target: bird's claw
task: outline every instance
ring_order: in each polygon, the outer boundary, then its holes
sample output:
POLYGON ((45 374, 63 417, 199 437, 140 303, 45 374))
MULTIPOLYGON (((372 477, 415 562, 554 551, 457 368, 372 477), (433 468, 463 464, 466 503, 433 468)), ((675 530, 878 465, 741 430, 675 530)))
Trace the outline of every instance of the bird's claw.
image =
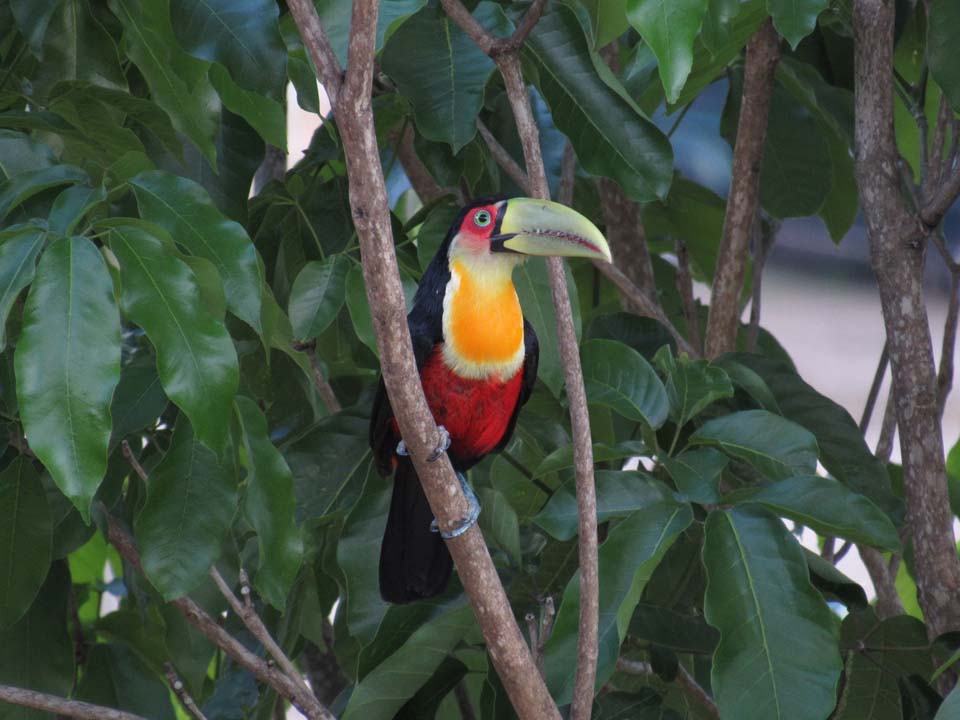
POLYGON ((448 532, 441 531, 435 518, 431 523, 430 528, 432 532, 439 532, 444 539, 451 539, 457 537, 465 532, 476 523, 482 508, 475 494, 463 473, 457 472, 457 476, 459 480, 468 504, 468 510, 467 514, 456 527, 448 532))
POLYGON ((432 454, 427 457, 427 461, 432 463, 438 460, 447 450, 451 444, 451 438, 449 433, 443 425, 438 425, 438 430, 440 438, 437 446, 432 454))
MULTIPOLYGON (((427 461, 431 463, 437 461, 450 446, 451 442, 450 434, 443 425, 439 425, 438 428, 440 439, 438 444, 434 451, 427 457, 427 461)), ((396 450, 397 455, 406 457, 410 454, 405 442, 401 439, 398 444, 396 450)))

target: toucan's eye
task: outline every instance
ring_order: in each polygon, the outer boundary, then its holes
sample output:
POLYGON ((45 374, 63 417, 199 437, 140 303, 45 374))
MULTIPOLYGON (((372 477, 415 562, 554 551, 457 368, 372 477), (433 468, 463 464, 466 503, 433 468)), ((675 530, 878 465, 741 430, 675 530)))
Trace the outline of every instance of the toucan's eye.
POLYGON ((491 215, 489 211, 485 210, 480 210, 475 213, 474 218, 474 222, 476 226, 481 227, 485 227, 489 225, 491 221, 491 215))

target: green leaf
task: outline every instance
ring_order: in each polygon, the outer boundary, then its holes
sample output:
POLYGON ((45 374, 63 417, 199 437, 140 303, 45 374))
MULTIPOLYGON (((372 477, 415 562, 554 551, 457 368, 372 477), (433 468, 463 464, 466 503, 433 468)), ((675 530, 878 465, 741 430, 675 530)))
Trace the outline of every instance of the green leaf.
POLYGON ((17 622, 29 608, 47 575, 51 560, 53 521, 42 484, 29 459, 21 454, 0 473, 0 514, 4 519, 5 530, 0 539, 0 576, 5 580, 0 585, 0 628, 5 628, 17 622))
POLYGON ((110 229, 110 245, 119 262, 122 282, 121 305, 126 316, 144 329, 157 350, 158 370, 165 392, 190 418, 200 441, 222 456, 228 442, 229 424, 224 419, 229 417, 239 377, 236 353, 232 342, 224 327, 199 304, 200 295, 194 275, 187 265, 177 258, 161 239, 148 233, 141 227, 118 225, 110 229))
POLYGON ((212 64, 209 71, 209 77, 212 85, 219 95, 224 106, 230 111, 244 118, 266 142, 285 151, 287 147, 287 134, 285 106, 278 101, 252 90, 245 90, 233 81, 225 69, 220 64, 212 64))
POLYGON ((758 355, 739 353, 725 356, 725 360, 733 360, 757 374, 773 394, 783 416, 805 427, 815 435, 820 449, 820 459, 827 471, 857 492, 866 496, 895 519, 902 511, 902 502, 892 494, 886 466, 875 457, 868 447, 856 422, 844 408, 815 390, 784 362, 758 355))
POLYGON ((43 43, 45 34, 52 17, 61 0, 9 0, 10 9, 20 31, 29 44, 32 51, 39 59, 43 60, 43 43))
POLYGON ((205 578, 208 570, 219 558, 223 541, 237 508, 237 479, 232 457, 221 464, 214 453, 198 441, 186 416, 179 416, 169 449, 152 473, 148 485, 146 502, 136 517, 134 528, 145 575, 167 602, 195 589, 205 578))
POLYGON ((113 434, 111 445, 115 445, 121 439, 132 433, 143 429, 156 422, 166 407, 168 402, 157 373, 155 357, 151 354, 144 351, 126 360, 121 369, 120 380, 113 397, 111 407, 113 434))
POLYGON ((368 437, 369 417, 345 411, 322 419, 308 432, 281 449, 293 473, 297 504, 297 521, 317 520, 331 513, 350 509, 360 496, 363 484, 371 468, 371 454, 368 437))
POLYGON ((50 188, 65 184, 86 183, 88 179, 87 173, 73 165, 60 164, 47 167, 23 172, 0 183, 0 221, 11 211, 32 197, 50 188))
POLYGON ((77 699, 136 714, 156 720, 172 720, 176 717, 171 702, 170 692, 164 683, 132 650, 121 644, 97 644, 92 646, 86 660, 84 674, 77 691, 77 699))
POLYGON ((112 280, 103 257, 91 241, 81 236, 54 241, 42 257, 24 309, 23 328, 15 353, 18 400, 25 433, 34 452, 51 474, 60 489, 74 504, 87 522, 92 499, 107 469, 107 451, 111 430, 110 401, 120 376, 120 319, 115 300, 112 280))
POLYGON ((685 451, 673 457, 663 455, 658 458, 673 479, 682 498, 688 501, 704 504, 716 504, 720 502, 719 483, 720 475, 729 462, 724 454, 709 448, 699 448, 685 451))
MULTIPOLYGON (((559 397, 565 381, 556 332, 556 314, 553 302, 546 263, 541 258, 533 258, 517 268, 514 273, 514 282, 517 294, 523 310, 524 317, 534 329, 538 337, 540 352, 538 371, 538 378, 548 387, 555 397, 559 397)), ((568 293, 570 298, 575 333, 578 339, 581 333, 581 316, 576 286, 569 266, 565 265, 568 293)))
POLYGON ((658 428, 666 421, 669 407, 666 390, 652 367, 638 352, 620 342, 611 340, 590 340, 582 344, 581 351, 584 377, 589 401, 609 407, 628 419, 645 423, 654 430, 658 428))
MULTIPOLYGON (((613 528, 599 550, 600 605, 599 610, 599 658, 597 670, 597 689, 603 686, 614 670, 620 646, 626 634, 630 619, 647 582, 663 556, 675 540, 694 520, 690 505, 662 502, 638 510, 613 528)), ((580 576, 578 572, 566 586, 551 636, 545 648, 545 671, 548 688, 560 706, 569 703, 572 696, 576 666, 579 619, 579 592, 580 576)))
POLYGON ((778 514, 804 524, 823 536, 836 536, 883 550, 895 552, 900 550, 899 534, 887 516, 877 506, 864 496, 851 491, 834 479, 812 475, 791 477, 761 488, 732 493, 724 501, 743 503, 759 503, 778 514))
POLYGON ((6 322, 14 303, 23 289, 33 281, 36 269, 36 261, 48 233, 42 228, 27 225, 12 228, 0 235, 0 351, 6 346, 6 322))
POLYGON ((766 512, 739 508, 728 511, 714 511, 707 519, 703 557, 708 576, 704 608, 707 621, 721 632, 721 640, 714 656, 711 683, 722 717, 733 720, 759 717, 786 720, 823 720, 836 704, 836 687, 842 665, 838 651, 835 621, 821 596, 810 583, 802 550, 778 518, 766 512))
MULTIPOLYGON (((598 522, 625 516, 650 505, 670 500, 670 492, 666 487, 645 473, 634 471, 597 470, 595 474, 598 522)), ((545 507, 533 520, 538 525, 558 540, 565 541, 578 535, 578 514, 577 501, 572 487, 566 486, 553 493, 545 507)))
POLYGON ((632 199, 643 202, 666 196, 672 179, 673 153, 668 139, 624 97, 626 93, 599 58, 592 54, 582 27, 573 9, 561 3, 554 3, 547 8, 523 47, 523 57, 537 72, 537 86, 550 108, 555 124, 571 141, 582 167, 589 173, 614 179, 632 199))
POLYGON ((650 47, 658 60, 661 80, 669 103, 676 101, 692 67, 693 58, 692 47, 708 4, 708 0, 627 0, 627 15, 631 24, 650 47))
POLYGON ((804 554, 810 575, 811 582, 828 600, 832 597, 846 605, 851 610, 868 607, 868 603, 864 589, 837 569, 832 563, 804 547, 804 554))
POLYGON ((508 558, 512 566, 520 567, 521 555, 519 522, 517 514, 504 494, 495 488, 479 488, 477 494, 483 511, 478 520, 487 540, 502 550, 508 558))
POLYGON ((593 48, 602 48, 623 34, 630 26, 627 16, 627 0, 585 0, 582 4, 586 7, 589 13, 595 37, 593 48))
MULTIPOLYGON (((74 680, 74 647, 67 629, 68 604, 71 594, 70 576, 65 562, 57 562, 52 565, 45 581, 30 609, 20 621, 11 627, 0 631, 0 683, 65 697, 70 693, 74 680)), ((46 720, 50 715, 3 703, 0 706, 0 720, 46 720)))
POLYGON ((666 608, 641 602, 634 612, 629 624, 629 635, 678 652, 708 655, 712 654, 719 640, 719 633, 706 622, 702 615, 690 615, 666 608))
POLYGON ((375 472, 367 471, 362 494, 347 516, 336 549, 337 563, 342 571, 345 590, 343 598, 346 620, 351 636, 355 637, 365 646, 373 642, 384 614, 390 606, 381 598, 379 590, 379 565, 380 547, 392 496, 392 484, 382 478, 375 472))
MULTIPOLYGON (((401 25, 388 42, 382 56, 383 69, 396 83, 401 93, 412 105, 418 131, 428 139, 449 144, 456 154, 476 135, 476 121, 483 104, 485 87, 495 65, 459 26, 432 7, 426 7, 401 25)), ((474 12, 474 17, 484 25, 495 25, 500 36, 509 31, 509 26, 499 7, 491 3, 482 3, 474 12)))
POLYGON ((63 80, 85 81, 105 87, 125 90, 127 85, 120 62, 120 55, 116 43, 102 23, 95 15, 89 2, 82 0, 63 0, 51 18, 42 47, 42 59, 31 79, 34 96, 45 99, 53 86, 63 80))
POLYGON ((410 636, 403 646, 364 677, 355 687, 343 715, 343 720, 391 720, 399 709, 426 683, 460 640, 476 622, 470 606, 462 606, 438 617, 422 626, 410 636))
POLYGON ((281 100, 286 79, 286 51, 277 25, 278 7, 272 0, 205 0, 198 2, 187 0, 170 0, 170 15, 178 20, 172 25, 176 37, 182 47, 194 57, 224 65, 236 83, 245 88, 268 96, 275 100, 281 100))
POLYGON ((442 202, 433 207, 426 219, 417 232, 417 249, 418 259, 422 270, 426 270, 445 238, 460 209, 451 203, 442 202))
POLYGON ((723 369, 712 365, 704 360, 690 358, 684 354, 675 359, 669 346, 664 346, 653 359, 667 376, 666 391, 670 403, 671 417, 680 426, 684 425, 709 405, 717 400, 732 397, 734 392, 732 383, 723 369))
POLYGON ((193 141, 213 168, 217 167, 217 151, 214 141, 216 130, 216 119, 210 108, 212 89, 206 80, 199 81, 206 73, 206 64, 193 59, 177 46, 170 21, 170 10, 167 0, 154 0, 141 4, 140 0, 110 0, 110 8, 124 26, 128 57, 136 64, 150 88, 153 100, 168 113, 175 127, 193 141))
POLYGON ((689 437, 690 444, 716 447, 730 456, 752 464, 757 470, 772 479, 783 479, 798 474, 813 474, 817 464, 818 448, 816 440, 810 432, 795 423, 763 410, 748 410, 734 413, 708 421, 689 437))
POLYGON ((230 311, 260 333, 262 329, 260 320, 261 312, 262 279, 256 249, 242 226, 238 223, 228 219, 218 210, 205 190, 193 181, 161 171, 140 173, 130 180, 135 192, 141 216, 145 219, 156 223, 168 231, 176 242, 193 254, 213 262, 221 276, 230 311))
MULTIPOLYGON (((347 60, 347 51, 350 34, 352 0, 316 0, 317 11, 322 25, 325 29, 341 65, 345 65, 347 60)), ((411 16, 426 5, 426 0, 382 0, 379 4, 377 22, 376 42, 375 47, 378 52, 395 31, 411 16)))
POLYGON ((75 185, 67 188, 58 195, 51 209, 48 219, 48 225, 51 231, 64 235, 70 235, 87 213, 107 198, 106 190, 102 187, 92 187, 80 185, 75 185))
POLYGON ((707 11, 703 18, 703 22, 699 38, 704 46, 713 54, 717 53, 729 39, 731 31, 731 25, 740 10, 740 0, 709 0, 707 11))
POLYGON ((931 73, 946 96, 955 112, 960 112, 960 68, 956 62, 955 43, 957 35, 960 30, 960 6, 951 0, 933 0, 928 7, 929 16, 926 24, 927 32, 926 54, 931 73))
POLYGON ((244 511, 257 533, 259 545, 259 565, 253 580, 255 588, 271 605, 282 611, 302 561, 303 547, 295 520, 295 503, 292 474, 284 458, 270 440, 266 419, 257 404, 249 398, 238 396, 235 402, 245 454, 247 472, 244 511))
POLYGON ((951 720, 960 717, 960 688, 955 687, 943 702, 932 720, 951 720))
POLYGON ((340 254, 329 257, 322 261, 311 261, 305 265, 295 279, 290 293, 289 314, 295 337, 304 341, 313 339, 322 333, 338 315, 345 301, 345 289, 347 273, 351 268, 352 264, 346 256, 340 254))
MULTIPOLYGON (((603 443, 593 443, 593 458, 595 463, 619 460, 644 454, 648 451, 641 441, 627 440, 611 446, 603 443)), ((572 445, 567 444, 560 447, 545 457, 533 471, 533 477, 538 478, 566 469, 574 467, 574 450, 572 445)))
MULTIPOLYGON (((354 264, 347 273, 345 285, 345 301, 358 338, 376 354, 378 353, 372 318, 366 294, 365 285, 362 268, 359 264, 354 264)), ((406 300, 407 311, 409 311, 416 291, 416 284, 407 274, 401 273, 401 279, 406 300)))
POLYGON ((56 164, 57 160, 50 146, 37 140, 22 132, 11 130, 0 129, 0 179, 6 179, 26 171, 44 168, 56 164))
POLYGON ((829 0, 766 0, 768 10, 773 19, 773 23, 778 33, 786 39, 792 48, 796 49, 801 40, 811 33, 814 29, 817 17, 829 4, 829 0))

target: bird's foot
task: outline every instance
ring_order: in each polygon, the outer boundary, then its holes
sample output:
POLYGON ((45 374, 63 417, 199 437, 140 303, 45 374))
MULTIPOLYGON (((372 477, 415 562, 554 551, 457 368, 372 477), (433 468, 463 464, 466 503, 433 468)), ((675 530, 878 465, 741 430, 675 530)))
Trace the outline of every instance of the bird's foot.
POLYGON ((432 463, 436 461, 447 451, 451 444, 451 438, 449 433, 443 425, 437 425, 440 439, 437 446, 432 454, 427 457, 427 461, 432 463))
MULTIPOLYGON (((435 449, 427 458, 428 463, 437 461, 450 446, 451 442, 450 434, 443 425, 438 425, 438 429, 440 437, 440 441, 435 449)), ((396 451, 397 455, 406 457, 410 454, 405 442, 401 439, 397 446, 396 451)))
POLYGON ((481 506, 472 488, 463 473, 457 472, 456 474, 459 480, 468 504, 468 510, 467 514, 454 529, 448 532, 441 531, 435 518, 431 523, 431 531, 435 532, 439 532, 444 539, 451 539, 457 537, 467 531, 470 527, 476 523, 481 511, 481 506))

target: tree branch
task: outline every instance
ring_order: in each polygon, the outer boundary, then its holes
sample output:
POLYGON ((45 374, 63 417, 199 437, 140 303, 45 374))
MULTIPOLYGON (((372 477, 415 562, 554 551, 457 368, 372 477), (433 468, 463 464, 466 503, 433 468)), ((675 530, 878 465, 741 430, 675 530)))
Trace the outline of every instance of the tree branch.
POLYGON ((413 188, 424 205, 428 204, 454 191, 442 188, 433 177, 416 152, 414 145, 414 129, 410 123, 405 123, 401 129, 391 135, 394 150, 413 188))
POLYGON ((960 271, 954 271, 951 275, 950 293, 947 316, 944 325, 944 333, 942 345, 940 363, 937 379, 937 408, 941 420, 943 415, 947 398, 953 386, 954 368, 954 357, 958 328, 958 315, 960 315, 960 271))
MULTIPOLYGON (((695 679, 683 665, 679 663, 675 683, 690 697, 703 707, 707 714, 719 720, 720 716, 718 707, 712 697, 697 683, 695 679)), ((617 669, 622 672, 637 675, 654 675, 653 667, 649 662, 629 660, 621 657, 617 662, 617 669)))
POLYGON ((960 593, 960 560, 957 556, 948 499, 941 424, 937 404, 937 383, 923 290, 924 245, 930 227, 937 224, 960 187, 960 179, 950 178, 917 218, 908 211, 897 176, 898 156, 893 129, 892 69, 894 5, 886 0, 854 0, 855 84, 855 169, 871 251, 871 259, 880 292, 889 348, 894 406, 899 427, 909 527, 913 543, 918 596, 931 639, 949 630, 960 630, 960 607, 954 600, 960 593))
POLYGON ((339 413, 342 407, 332 387, 323 372, 316 354, 316 340, 306 343, 294 341, 293 348, 298 351, 306 353, 311 366, 314 385, 322 401, 330 414, 339 413))
MULTIPOLYGON (((574 463, 579 526, 580 606, 578 641, 578 657, 571 710, 573 720, 590 719, 595 689, 598 643, 599 591, 598 562, 597 513, 591 435, 585 388, 563 264, 561 258, 547 258, 552 297, 556 312, 557 333, 564 370, 574 445, 574 463)), ((539 134, 523 79, 517 45, 500 45, 480 26, 466 22, 473 19, 459 0, 440 0, 450 17, 461 26, 496 63, 504 82, 522 146, 531 196, 549 200, 550 194, 539 142, 539 134)), ((539 17, 543 4, 541 0, 535 1, 520 26, 528 32, 539 17)))
POLYGON ((745 272, 749 237, 759 204, 759 177, 776 68, 779 58, 779 39, 771 21, 767 20, 758 30, 747 46, 745 73, 738 126, 733 157, 731 181, 710 304, 705 345, 706 356, 713 358, 734 349, 738 325, 740 296, 745 272))
POLYGON ((479 118, 477 123, 480 134, 496 162, 518 186, 526 193, 530 194, 529 180, 525 172, 493 135, 483 122, 479 118))
POLYGON ((675 242, 675 248, 678 263, 676 281, 678 293, 681 297, 685 322, 690 343, 699 355, 702 351, 702 344, 700 334, 700 323, 693 292, 693 280, 690 268, 689 253, 685 242, 678 237, 675 242))
MULTIPOLYGON (((350 202, 362 256, 365 285, 372 312, 384 381, 401 432, 439 527, 447 532, 458 526, 469 508, 447 456, 432 464, 426 459, 438 445, 439 433, 423 393, 413 355, 392 235, 389 208, 374 129, 371 102, 372 77, 378 4, 372 0, 355 0, 352 5, 351 33, 346 76, 335 109, 348 169, 350 202)), ((492 660, 511 702, 522 719, 559 719, 559 713, 535 667, 479 528, 475 525, 462 534, 446 542, 478 621, 492 660)), ((288 5, 314 62, 322 49, 315 42, 320 22, 310 0, 289 0, 288 5)))
POLYGON ((187 714, 196 720, 208 720, 196 704, 182 680, 171 663, 168 662, 164 664, 164 673, 171 688, 177 696, 187 714))
POLYGON ((107 707, 76 700, 72 700, 40 692, 7 685, 0 685, 0 701, 23 707, 57 714, 63 716, 85 720, 146 720, 141 716, 107 707))
MULTIPOLYGON (((267 684, 290 701, 310 720, 335 720, 334 716, 309 692, 304 693, 294 680, 250 651, 225 630, 188 596, 183 596, 170 602, 174 607, 210 641, 256 677, 260 681, 267 684)), ((129 565, 142 572, 140 557, 134 539, 102 503, 99 507, 107 523, 107 539, 129 565)))
POLYGON ((656 302, 656 290, 652 262, 643 225, 641 221, 639 204, 629 198, 615 181, 605 178, 600 178, 597 185, 607 238, 613 254, 625 274, 641 292, 656 302))
MULTIPOLYGON (((297 669, 272 637, 262 620, 253 607, 249 594, 249 586, 246 585, 245 602, 240 601, 218 571, 216 566, 212 566, 209 571, 210 576, 234 612, 286 674, 298 687, 301 692, 306 695, 313 695, 297 669)), ((241 578, 246 573, 241 569, 241 578)))

